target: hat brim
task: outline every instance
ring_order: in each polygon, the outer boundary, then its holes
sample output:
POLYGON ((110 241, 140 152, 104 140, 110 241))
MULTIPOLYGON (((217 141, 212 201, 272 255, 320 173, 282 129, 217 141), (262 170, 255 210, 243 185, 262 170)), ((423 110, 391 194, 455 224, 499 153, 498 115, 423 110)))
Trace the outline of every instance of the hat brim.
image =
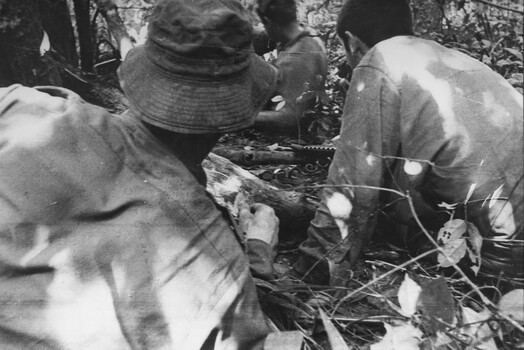
POLYGON ((142 120, 158 127, 175 132, 192 134, 221 133, 236 131, 253 125, 255 117, 260 111, 275 89, 277 76, 276 69, 255 54, 251 55, 249 68, 233 77, 225 79, 207 81, 190 76, 184 77, 173 75, 154 64, 148 57, 146 46, 140 46, 130 51, 118 71, 122 87, 133 108, 138 111, 142 120))

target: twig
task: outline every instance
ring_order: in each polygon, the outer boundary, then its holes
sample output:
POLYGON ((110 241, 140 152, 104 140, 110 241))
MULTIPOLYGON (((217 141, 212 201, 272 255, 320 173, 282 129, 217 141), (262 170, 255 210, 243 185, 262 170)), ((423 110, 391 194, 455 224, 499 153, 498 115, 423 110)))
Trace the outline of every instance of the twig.
POLYGON ((438 249, 436 248, 429 251, 423 253, 415 257, 387 272, 377 277, 371 281, 353 291, 349 294, 340 299, 340 300, 332 311, 330 316, 333 317, 334 313, 337 311, 341 304, 363 290, 366 289, 372 285, 394 273, 405 268, 407 266, 414 262, 423 258, 429 255, 438 251, 438 249))
MULTIPOLYGON (((407 199, 410 209, 417 224, 429 240, 436 248, 426 252, 398 266, 394 269, 374 279, 368 283, 360 287, 341 299, 330 314, 331 318, 341 305, 341 304, 359 292, 365 289, 384 278, 418 260, 435 252, 438 252, 444 256, 447 260, 451 262, 453 267, 461 276, 464 281, 469 284, 472 288, 485 304, 496 310, 498 309, 496 305, 491 302, 482 292, 478 286, 474 283, 471 280, 457 264, 455 261, 450 260, 443 250, 425 228, 416 213, 412 199, 409 192, 405 194, 399 191, 391 189, 373 186, 359 185, 317 185, 315 186, 306 186, 296 187, 293 189, 327 188, 342 187, 359 188, 379 190, 390 192, 407 199)), ((524 328, 514 320, 498 312, 499 315, 514 326, 518 331, 524 332, 524 328)), ((322 259, 319 259, 308 271, 305 275, 311 272, 322 259)), ((342 240, 325 255, 326 256, 340 244, 345 240, 342 240)))
POLYGON ((378 315, 376 316, 371 316, 358 318, 356 317, 332 317, 334 321, 335 320, 339 322, 362 323, 380 323, 389 322, 393 320, 404 320, 408 318, 399 316, 382 315, 378 315))
MULTIPOLYGON (((467 282, 470 286, 477 294, 485 304, 491 307, 496 310, 498 309, 496 305, 491 302, 482 292, 478 286, 470 280, 460 267, 459 267, 455 261, 450 260, 443 250, 434 239, 431 235, 425 228, 420 221, 417 215, 413 215, 415 220, 423 232, 427 237, 431 243, 435 246, 437 251, 441 254, 450 262, 454 268, 461 276, 463 280, 467 282)), ((504 315, 499 312, 498 314, 507 321, 511 323, 516 328, 522 332, 524 332, 524 328, 514 320, 504 315)), ((411 210, 415 214, 415 209, 411 198, 408 193, 407 199, 411 210)))
POLYGON ((355 188, 370 189, 384 191, 393 193, 405 198, 407 198, 406 194, 403 193, 399 191, 387 188, 373 186, 361 185, 356 185, 347 184, 343 185, 323 185, 305 186, 301 186, 293 187, 290 189, 295 190, 308 189, 329 188, 355 188))
POLYGON ((387 156, 378 154, 354 145, 350 142, 345 142, 346 145, 366 154, 374 156, 378 158, 385 159, 401 160, 414 162, 425 163, 433 167, 440 168, 435 163, 426 159, 422 159, 410 158, 395 156, 387 156))
POLYGON ((154 7, 153 6, 153 5, 149 6, 117 6, 118 9, 126 10, 130 9, 143 10, 148 10, 154 7))
POLYGON ((87 84, 88 82, 77 75, 73 73, 73 72, 66 68, 64 68, 65 71, 75 78, 82 82, 87 84))
POLYGON ((519 10, 517 9, 502 5, 496 4, 486 0, 473 0, 477 2, 478 2, 494 7, 504 10, 505 10, 521 14, 524 14, 524 11, 519 10))
POLYGON ((325 6, 327 9, 327 7, 329 4, 331 0, 325 0, 323 3, 318 6, 317 5, 316 11, 320 10, 321 8, 325 6))

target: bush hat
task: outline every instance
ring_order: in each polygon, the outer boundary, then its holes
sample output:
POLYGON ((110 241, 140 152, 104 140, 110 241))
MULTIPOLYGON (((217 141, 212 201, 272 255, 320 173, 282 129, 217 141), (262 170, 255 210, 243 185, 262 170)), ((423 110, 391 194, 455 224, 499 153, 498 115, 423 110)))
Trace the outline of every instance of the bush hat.
POLYGON ((276 88, 277 70, 255 54, 252 48, 253 29, 246 11, 236 0, 161 0, 155 7, 151 16, 146 44, 131 50, 120 67, 118 73, 123 90, 141 120, 166 130, 182 133, 198 134, 231 132, 251 126, 256 116, 276 88))

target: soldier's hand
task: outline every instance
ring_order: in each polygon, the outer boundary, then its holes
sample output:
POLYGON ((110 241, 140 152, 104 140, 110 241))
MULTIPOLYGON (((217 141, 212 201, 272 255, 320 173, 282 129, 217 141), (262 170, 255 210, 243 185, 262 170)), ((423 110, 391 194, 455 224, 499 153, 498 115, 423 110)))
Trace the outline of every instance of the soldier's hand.
POLYGON ((246 239, 258 239, 263 241, 270 245, 274 249, 278 242, 279 219, 276 216, 273 209, 266 205, 260 203, 256 203, 250 206, 246 202, 239 204, 239 223, 240 227, 246 234, 246 239))

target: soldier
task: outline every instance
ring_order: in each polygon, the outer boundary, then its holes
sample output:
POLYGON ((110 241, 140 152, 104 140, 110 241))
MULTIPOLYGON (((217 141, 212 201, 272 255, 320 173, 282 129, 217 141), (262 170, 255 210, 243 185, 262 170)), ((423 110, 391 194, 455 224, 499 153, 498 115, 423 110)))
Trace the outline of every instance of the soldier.
MULTIPOLYGON (((136 349, 263 349, 281 349, 282 334, 272 334, 260 309, 247 258, 227 218, 205 191, 206 176, 200 164, 222 133, 249 127, 276 85, 276 70, 251 51, 251 25, 241 5, 233 0, 162 0, 156 5, 150 20, 148 42, 129 52, 119 71, 120 81, 132 107, 122 115, 111 115, 106 110, 87 103, 71 91, 55 87, 28 88, 17 85, 0 89, 0 302, 0 349, 69 349, 73 350, 136 349)), ((272 250, 276 243, 278 221, 269 207, 259 204, 241 209, 241 224, 247 236, 247 250, 260 276, 271 277, 272 250)), ((300 349, 301 338, 286 339, 291 349, 300 349)))
POLYGON ((277 103, 273 104, 272 110, 264 110, 256 116, 255 127, 260 129, 296 133, 303 122, 304 112, 314 106, 318 95, 324 94, 324 84, 327 73, 327 64, 326 51, 321 40, 309 30, 301 28, 297 22, 296 5, 294 0, 259 0, 257 11, 269 37, 277 43, 277 59, 273 62, 279 73, 279 82, 276 93, 283 97, 284 105, 281 109, 275 110, 277 103))
POLYGON ((345 104, 340 138, 327 181, 332 186, 324 191, 323 201, 308 232, 308 239, 300 246, 304 255, 295 268, 300 272, 305 273, 317 259, 321 260, 310 276, 324 283, 345 283, 344 275, 352 266, 375 230, 379 213, 386 212, 389 216, 388 235, 401 232, 410 241, 423 235, 406 198, 394 194, 388 189, 407 193, 412 199, 416 214, 427 230, 435 234, 449 218, 452 209, 454 219, 463 219, 473 224, 483 237, 480 275, 490 277, 506 276, 513 285, 524 284, 523 259, 524 190, 523 175, 523 97, 501 76, 479 61, 434 42, 413 36, 410 8, 405 0, 347 0, 339 15, 336 31, 344 44, 348 61, 354 69, 345 104))

